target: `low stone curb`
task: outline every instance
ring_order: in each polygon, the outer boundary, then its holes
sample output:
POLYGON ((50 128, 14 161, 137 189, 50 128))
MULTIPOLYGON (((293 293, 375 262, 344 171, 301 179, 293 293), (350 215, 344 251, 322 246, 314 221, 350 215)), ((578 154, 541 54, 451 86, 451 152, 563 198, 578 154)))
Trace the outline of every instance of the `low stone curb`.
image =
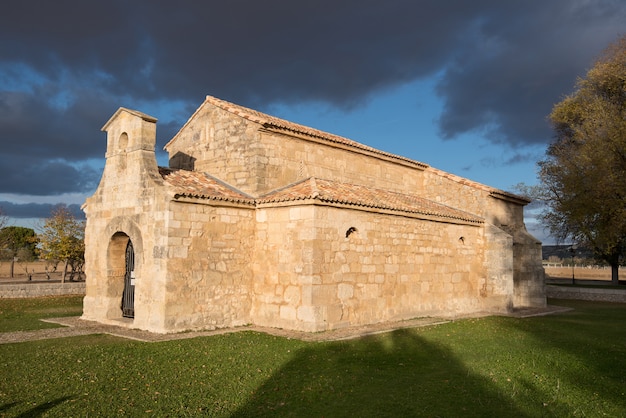
MULTIPOLYGON (((234 328, 227 328, 208 331, 198 331, 167 334, 159 334, 146 331, 111 325, 102 324, 92 321, 83 320, 79 317, 49 318, 42 321, 63 325, 63 328, 59 328, 31 331, 24 331, 0 333, 0 344, 97 334, 107 334, 119 337, 145 342, 156 342, 177 340, 245 331, 253 331, 286 338, 291 338, 313 342, 348 340, 403 329, 421 327, 442 324, 452 321, 452 319, 427 317, 395 322, 389 322, 359 327, 353 327, 315 333, 301 332, 274 328, 255 326, 246 326, 234 328)), ((520 318, 561 313, 572 309, 554 306, 548 306, 544 308, 533 308, 521 309, 501 315, 520 318)), ((486 316, 490 314, 485 314, 475 316, 486 316)))
POLYGON ((23 331, 0 333, 0 344, 47 339, 96 334, 105 334, 145 342, 155 342, 177 340, 245 331, 261 332, 281 337, 299 339, 305 341, 322 341, 343 340, 392 331, 397 329, 410 328, 444 323, 450 321, 439 318, 422 318, 394 323, 377 324, 373 326, 341 329, 316 333, 312 333, 257 326, 246 326, 205 331, 195 331, 166 334, 161 334, 118 326, 101 324, 96 322, 83 320, 78 317, 64 317, 62 318, 52 318, 41 321, 63 325, 65 328, 59 328, 31 331, 23 331))

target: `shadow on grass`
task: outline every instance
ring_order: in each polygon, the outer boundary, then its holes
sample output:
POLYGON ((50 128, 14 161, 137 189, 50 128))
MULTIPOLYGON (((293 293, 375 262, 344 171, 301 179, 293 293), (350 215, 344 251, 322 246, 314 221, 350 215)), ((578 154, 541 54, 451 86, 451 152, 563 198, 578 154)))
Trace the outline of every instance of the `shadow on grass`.
POLYGON ((439 345, 428 342, 409 330, 399 330, 387 334, 344 342, 322 343, 300 350, 290 362, 276 372, 257 389, 246 404, 235 413, 232 417, 267 416, 377 416, 524 416, 512 400, 501 394, 489 379, 472 373, 448 350, 439 345))
POLYGON ((17 402, 10 402, 12 403, 8 403, 1 405, 0 406, 0 413, 3 413, 9 410, 19 403, 17 402))
MULTIPOLYGON (((73 397, 66 396, 38 405, 23 412, 15 416, 17 418, 38 417, 58 405, 61 404, 73 397)), ((0 406, 0 412, 8 410, 19 404, 16 402, 0 406)))

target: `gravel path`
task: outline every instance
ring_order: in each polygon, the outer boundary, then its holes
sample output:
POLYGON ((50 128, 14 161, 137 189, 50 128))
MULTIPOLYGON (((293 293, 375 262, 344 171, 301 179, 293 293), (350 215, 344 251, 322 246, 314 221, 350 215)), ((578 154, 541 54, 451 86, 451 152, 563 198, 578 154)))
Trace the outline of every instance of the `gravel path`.
MULTIPOLYGON (((399 329, 412 328, 445 323, 451 320, 442 318, 420 318, 404 321, 375 324, 366 326, 345 328, 336 330, 314 333, 293 331, 266 327, 250 326, 221 329, 209 331, 200 331, 166 334, 160 334, 118 326, 101 324, 96 322, 83 320, 78 317, 51 318, 44 321, 64 325, 58 328, 30 331, 23 331, 0 333, 0 344, 49 339, 96 334, 106 334, 140 341, 149 342, 167 341, 245 331, 253 331, 266 333, 272 335, 309 341, 328 341, 345 340, 392 331, 399 329)), ((545 315, 564 312, 572 309, 554 306, 549 306, 545 308, 535 308, 521 309, 505 315, 520 318, 545 315)))

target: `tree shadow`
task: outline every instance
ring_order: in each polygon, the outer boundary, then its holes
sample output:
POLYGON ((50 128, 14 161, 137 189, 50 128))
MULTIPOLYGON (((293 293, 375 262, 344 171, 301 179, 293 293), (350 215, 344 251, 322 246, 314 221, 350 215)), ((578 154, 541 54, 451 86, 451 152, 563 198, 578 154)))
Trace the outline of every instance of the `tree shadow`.
POLYGON ((299 351, 292 360, 276 372, 255 391, 247 403, 235 413, 232 417, 269 416, 356 416, 360 417, 377 416, 510 416, 525 417, 524 413, 516 407, 514 400, 502 394, 489 379, 470 372, 449 350, 426 341, 410 330, 398 330, 391 333, 343 342, 320 343, 299 351))
POLYGON ((3 413, 9 410, 19 403, 17 402, 10 402, 12 403, 8 403, 0 405, 0 413, 3 413))
MULTIPOLYGON (((14 416, 17 418, 37 417, 42 415, 56 406, 63 403, 68 400, 73 398, 69 396, 65 396, 36 406, 18 414, 14 416)), ((6 404, 0 406, 0 412, 4 417, 4 413, 15 407, 20 404, 17 401, 12 403, 6 404)))

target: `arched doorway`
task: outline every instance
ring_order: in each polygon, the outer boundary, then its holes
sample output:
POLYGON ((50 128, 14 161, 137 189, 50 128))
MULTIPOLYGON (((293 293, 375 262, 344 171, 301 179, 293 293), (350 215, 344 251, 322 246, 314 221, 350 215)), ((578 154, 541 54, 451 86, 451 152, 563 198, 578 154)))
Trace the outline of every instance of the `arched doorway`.
POLYGON ((125 264, 124 287, 122 295, 122 299, 121 308, 123 317, 134 318, 134 297, 135 289, 134 252, 132 241, 128 239, 125 252, 125 264))
POLYGON ((137 265, 137 251, 140 251, 141 243, 140 237, 138 245, 125 233, 118 230, 112 236, 109 244, 107 256, 107 288, 106 293, 109 299, 107 317, 108 319, 125 318, 135 318, 135 273, 137 265))

